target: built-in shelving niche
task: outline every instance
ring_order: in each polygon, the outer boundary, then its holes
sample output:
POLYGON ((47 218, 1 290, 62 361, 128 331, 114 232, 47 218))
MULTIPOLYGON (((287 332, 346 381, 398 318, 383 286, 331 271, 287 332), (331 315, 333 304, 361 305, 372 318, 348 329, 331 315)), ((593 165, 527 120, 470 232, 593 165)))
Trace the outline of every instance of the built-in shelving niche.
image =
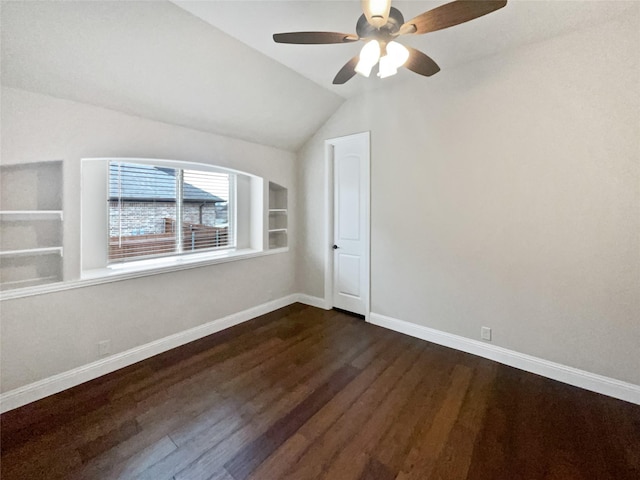
POLYGON ((288 192, 286 188, 269 181, 269 204, 268 227, 268 239, 269 249, 283 248, 288 246, 288 192))
POLYGON ((0 222, 2 233, 0 237, 0 290, 5 290, 46 284, 62 280, 63 236, 62 186, 63 180, 61 160, 14 165, 4 165, 0 167, 0 222))

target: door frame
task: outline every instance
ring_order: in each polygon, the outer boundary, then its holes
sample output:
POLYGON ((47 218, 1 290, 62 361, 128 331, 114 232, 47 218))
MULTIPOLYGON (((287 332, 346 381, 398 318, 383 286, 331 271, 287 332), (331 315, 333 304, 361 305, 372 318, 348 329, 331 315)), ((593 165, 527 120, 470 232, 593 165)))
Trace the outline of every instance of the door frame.
POLYGON ((352 134, 325 140, 324 144, 325 150, 325 181, 324 190, 325 198, 324 213, 325 235, 324 242, 325 248, 324 263, 325 261, 324 296, 325 309, 333 309, 333 251, 332 247, 334 239, 334 146, 359 136, 365 139, 367 160, 361 185, 367 190, 365 194, 366 201, 363 210, 365 225, 364 232, 366 237, 364 241, 365 272, 367 281, 364 289, 365 319, 368 323, 370 315, 370 298, 371 282, 370 255, 371 233, 370 227, 371 179, 371 157, 370 131, 352 134))

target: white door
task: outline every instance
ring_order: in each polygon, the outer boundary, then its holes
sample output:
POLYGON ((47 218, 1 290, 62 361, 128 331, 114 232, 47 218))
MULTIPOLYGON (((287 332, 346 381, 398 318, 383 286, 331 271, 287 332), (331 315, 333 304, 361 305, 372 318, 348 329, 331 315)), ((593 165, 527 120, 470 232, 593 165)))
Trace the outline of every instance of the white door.
POLYGON ((333 267, 333 306, 362 315, 367 315, 369 288, 369 182, 369 133, 344 137, 330 141, 333 145, 334 209, 334 216, 333 267))

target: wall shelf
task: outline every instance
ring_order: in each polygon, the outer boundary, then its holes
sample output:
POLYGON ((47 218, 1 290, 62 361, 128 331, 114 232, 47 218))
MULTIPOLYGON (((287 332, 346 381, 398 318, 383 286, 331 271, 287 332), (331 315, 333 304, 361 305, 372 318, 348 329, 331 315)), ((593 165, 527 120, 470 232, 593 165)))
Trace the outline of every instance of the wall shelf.
POLYGON ((26 221, 49 220, 63 220, 63 210, 2 210, 0 213, 0 219, 6 221, 26 221))
POLYGON ((33 256, 53 254, 57 254, 62 257, 63 255, 63 247, 44 247, 40 248, 36 248, 17 250, 6 250, 0 251, 0 257, 8 257, 29 256, 33 256))
POLYGON ((269 249, 283 248, 288 246, 288 238, 287 234, 288 228, 288 190, 284 187, 269 181, 268 229, 268 245, 269 249))
POLYGON ((0 222, 2 229, 2 235, 0 239, 0 290, 24 288, 61 281, 63 252, 62 161, 46 161, 12 165, 3 165, 0 169, 0 222))

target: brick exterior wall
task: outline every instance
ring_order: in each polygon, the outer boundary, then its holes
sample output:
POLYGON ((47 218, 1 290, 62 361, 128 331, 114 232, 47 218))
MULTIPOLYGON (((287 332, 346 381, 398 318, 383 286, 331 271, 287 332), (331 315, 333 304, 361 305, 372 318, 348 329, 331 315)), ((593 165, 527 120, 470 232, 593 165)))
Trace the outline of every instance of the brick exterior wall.
MULTIPOLYGON (((165 233, 165 218, 176 219, 176 206, 174 202, 123 202, 121 219, 117 201, 111 201, 109 205, 109 236, 114 237, 119 235, 126 236, 160 234, 165 233)), ((184 203, 183 219, 185 223, 203 224, 213 226, 218 215, 221 221, 226 221, 226 207, 218 207, 219 211, 217 215, 215 206, 209 203, 202 208, 202 222, 200 222, 200 205, 193 203, 184 203)))

